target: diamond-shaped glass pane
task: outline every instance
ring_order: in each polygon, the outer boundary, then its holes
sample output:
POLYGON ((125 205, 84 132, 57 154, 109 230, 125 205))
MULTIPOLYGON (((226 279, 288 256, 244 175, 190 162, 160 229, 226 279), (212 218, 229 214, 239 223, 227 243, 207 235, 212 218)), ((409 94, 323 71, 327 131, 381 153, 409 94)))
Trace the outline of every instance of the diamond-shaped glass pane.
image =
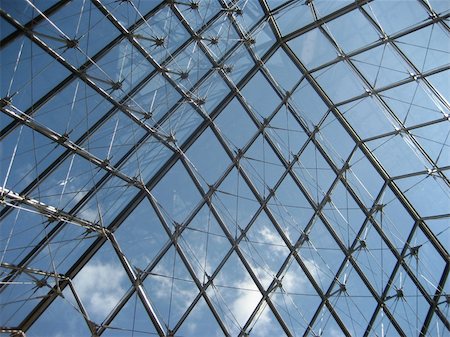
POLYGON ((448 1, 440 0, 301 0, 4 0, 0 12, 0 335, 35 337, 81 336, 240 336, 413 336, 442 337, 449 331, 450 135, 450 38, 448 1))

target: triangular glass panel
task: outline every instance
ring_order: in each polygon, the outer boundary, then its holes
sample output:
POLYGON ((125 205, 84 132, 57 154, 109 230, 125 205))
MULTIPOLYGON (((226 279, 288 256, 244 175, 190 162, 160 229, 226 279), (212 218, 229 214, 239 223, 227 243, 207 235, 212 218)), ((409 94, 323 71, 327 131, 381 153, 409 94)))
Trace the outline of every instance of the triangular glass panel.
POLYGON ((172 330, 184 313, 188 308, 198 293, 198 289, 185 266, 179 253, 172 247, 171 247, 152 270, 145 272, 148 274, 143 283, 146 294, 155 308, 156 313, 164 327, 166 327, 167 331, 172 330))
POLYGON ((217 337, 221 337, 225 336, 223 331, 217 320, 212 313, 210 309, 203 298, 200 298, 198 302, 195 305, 195 306, 177 331, 175 335, 186 336, 200 336, 205 335, 217 337))
POLYGON ((219 225, 212 211, 205 205, 183 231, 178 242, 183 249, 186 256, 199 281, 203 284, 207 282, 209 277, 212 276, 219 264, 231 248, 229 241, 225 234, 219 225))

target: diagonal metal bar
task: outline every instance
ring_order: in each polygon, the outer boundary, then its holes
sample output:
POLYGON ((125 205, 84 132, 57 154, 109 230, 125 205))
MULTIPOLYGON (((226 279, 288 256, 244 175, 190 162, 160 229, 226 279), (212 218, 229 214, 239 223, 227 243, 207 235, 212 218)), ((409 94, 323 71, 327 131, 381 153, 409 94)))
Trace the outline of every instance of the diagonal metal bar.
MULTIPOLYGON (((180 147, 181 151, 186 151, 194 142, 203 131, 211 124, 213 119, 217 116, 234 97, 236 93, 230 92, 217 107, 210 113, 211 119, 204 121, 180 147)), ((67 273, 69 277, 73 278, 106 241, 103 239, 97 239, 81 257, 77 261, 67 273)), ((146 196, 146 192, 139 192, 111 223, 108 229, 114 231, 126 218, 132 211, 146 196)), ((43 300, 21 323, 22 330, 26 331, 31 325, 54 300, 56 296, 52 295, 43 300)), ((180 152, 174 154, 146 185, 149 190, 163 177, 181 156, 180 152)), ((237 87, 242 88, 259 68, 255 65, 242 80, 238 83, 237 87)), ((276 46, 272 46, 262 58, 267 59, 276 51, 276 46)), ((64 288, 65 284, 63 282, 59 287, 64 288)))
MULTIPOLYGON (((28 29, 33 29, 34 26, 45 20, 45 18, 50 16, 56 12, 72 0, 60 0, 54 4, 43 12, 43 13, 36 16, 24 25, 28 29)), ((11 42, 24 33, 20 30, 16 30, 5 37, 0 41, 0 50, 7 46, 11 42)))
MULTIPOLYGON (((336 118, 347 131, 357 144, 359 148, 377 171, 385 180, 394 194, 399 200, 415 221, 420 221, 420 217, 400 190, 391 180, 387 173, 378 161, 366 146, 365 144, 361 143, 359 137, 345 119, 333 103, 321 88, 316 81, 303 65, 287 46, 282 45, 283 48, 302 72, 312 86, 332 112, 336 118)), ((427 300, 432 303, 432 301, 422 287, 420 287, 422 293, 427 300)), ((442 244, 437 240, 433 241, 438 247, 442 244)), ((414 278, 413 272, 409 271, 409 277, 414 278)), ((445 320, 443 314, 438 311, 438 314, 445 320)), ((439 251, 442 255, 442 250, 439 251)), ((444 259, 446 258, 444 254, 444 259)))
POLYGON ((106 235, 109 231, 100 225, 77 217, 73 215, 60 210, 53 206, 47 205, 40 201, 24 196, 18 194, 10 190, 0 187, 0 204, 6 204, 15 207, 16 205, 29 207, 40 214, 44 215, 52 221, 59 221, 79 226, 89 231, 94 231, 101 235, 106 235))
POLYGON ((150 318, 159 336, 163 337, 166 336, 164 329, 157 316, 153 306, 145 294, 144 289, 140 282, 139 278, 134 271, 130 263, 120 248, 119 244, 115 238, 114 234, 110 233, 106 236, 111 243, 114 249, 127 274, 142 302, 146 311, 150 318))

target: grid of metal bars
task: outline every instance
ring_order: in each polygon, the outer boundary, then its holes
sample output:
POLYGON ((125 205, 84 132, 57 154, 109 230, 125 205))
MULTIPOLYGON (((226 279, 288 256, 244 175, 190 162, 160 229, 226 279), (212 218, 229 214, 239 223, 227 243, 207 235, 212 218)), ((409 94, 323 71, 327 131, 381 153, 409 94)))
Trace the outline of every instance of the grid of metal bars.
MULTIPOLYGON (((449 44, 449 11, 444 2, 422 0, 391 3, 422 14, 423 19, 391 32, 384 25, 377 1, 289 1, 165 1, 158 3, 139 1, 56 1, 45 8, 28 0, 20 4, 4 1, 0 13, 4 27, 1 39, 2 67, 9 76, 2 83, 2 129, 0 135, 6 149, 2 162, 2 284, 3 332, 33 331, 33 325, 63 297, 85 322, 84 335, 108 335, 115 331, 140 332, 134 328, 113 325, 133 298, 151 321, 151 328, 141 333, 169 336, 186 335, 188 320, 200 306, 214 319, 215 327, 206 326, 199 332, 210 335, 261 336, 270 331, 289 336, 353 335, 374 336, 394 335, 443 336, 450 330, 448 285, 449 153, 449 49, 431 46, 432 33, 439 30, 442 46, 449 44), (77 277, 108 246, 128 285, 103 315, 97 316, 77 277), (166 237, 159 251, 150 251, 144 264, 129 250, 121 230, 136 231, 147 219, 132 217, 143 204, 154 214, 152 222, 166 237), (351 20, 357 15, 378 39, 365 43, 367 31, 353 33, 360 46, 348 49, 334 23, 351 20), (430 30, 422 66, 406 48, 403 38, 430 30), (336 56, 311 67, 303 51, 319 43, 319 35, 336 56), (390 126, 368 133, 371 109, 357 111, 362 121, 351 117, 358 105, 372 104, 390 126), (203 140, 220 148, 218 173, 210 179, 209 167, 215 167, 206 148, 195 150, 203 140), (218 247, 209 246, 215 235, 222 238, 224 251, 213 268, 206 262, 218 247), (388 72, 406 72, 383 65, 389 51, 407 72, 391 80, 388 72), (410 123, 407 117, 415 106, 437 114, 410 123), (422 166, 409 168, 411 157, 388 155, 402 144, 422 166), (380 64, 360 60, 367 53, 373 52, 383 47, 380 64), (292 206, 286 184, 297 192, 303 202, 292 206), (198 230, 196 222, 207 209, 208 229, 198 230), (296 42, 312 33, 316 36, 297 53, 296 42), (323 80, 341 66, 352 81, 341 80, 342 74, 323 80), (441 59, 424 68, 429 53, 438 51, 441 59), (161 278, 168 300, 150 284, 161 278), (85 104, 85 118, 73 125, 78 107, 85 104), (431 197, 420 199, 411 194, 418 185, 431 197), (289 26, 289 15, 297 16, 301 25, 293 30, 289 26), (289 279, 309 285, 291 292, 289 279), (306 106, 314 94, 325 108, 306 106), (304 219, 291 214, 296 207, 306 209, 304 219), (237 145, 235 132, 247 134, 244 143, 237 145), (364 64, 377 67, 375 82, 364 64), (162 268, 167 258, 173 259, 172 271, 162 268), (232 113, 231 129, 220 120, 232 113), (198 242, 189 235, 200 231, 205 237, 198 242), (409 105, 405 116, 395 99, 409 105), (377 266, 361 262, 366 254, 377 266), (414 96, 407 98, 393 96, 412 91, 414 96), (189 294, 177 281, 191 284, 189 294), (414 101, 421 91, 429 100, 414 101), (89 45, 103 39, 94 53, 89 45), (86 175, 84 185, 70 184, 86 175), (377 82, 379 76, 389 78, 381 87, 377 82), (241 129, 244 117, 252 127, 241 129), (76 243, 65 252, 65 241, 76 243), (313 306, 305 299, 310 295, 316 299, 313 306), (386 142, 391 151, 379 153, 386 142), (226 289, 234 289, 234 296, 227 297, 226 289), (220 233, 210 231, 211 220, 220 233), (273 106, 269 109, 263 96, 267 96, 273 106), (279 118, 286 118, 285 128, 280 126, 279 118), (445 135, 433 140, 431 132, 445 135), (430 137, 433 147, 421 141, 430 137), (20 72, 29 63, 29 74, 20 72), (352 82, 361 90, 352 93, 352 82), (235 190, 226 190, 230 179, 235 190), (184 270, 184 277, 177 276, 176 270, 184 270), (42 90, 34 86, 48 82, 42 90), (341 147, 347 138, 348 151, 341 147), (60 120, 54 114, 69 115, 60 120), (244 315, 237 306, 246 306, 244 315), (443 85, 435 78, 443 75, 443 85), (28 171, 18 170, 30 164, 28 171)), ((156 236, 149 224, 145 234, 156 236)), ((136 310, 127 320, 136 322, 136 310)))

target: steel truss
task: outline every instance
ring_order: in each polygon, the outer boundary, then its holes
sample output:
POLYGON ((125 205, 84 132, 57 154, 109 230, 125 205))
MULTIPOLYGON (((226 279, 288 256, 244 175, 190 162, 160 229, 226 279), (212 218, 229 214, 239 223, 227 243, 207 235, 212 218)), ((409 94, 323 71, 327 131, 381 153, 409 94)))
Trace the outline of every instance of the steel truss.
MULTIPOLYGON (((383 336, 385 325, 393 335, 444 336, 450 329, 448 312, 449 296, 446 290, 450 263, 447 243, 441 239, 449 226, 438 232, 429 222, 449 220, 450 212, 424 215, 410 199, 402 181, 418 178, 434 180, 449 197, 449 163, 440 164, 415 135, 416 130, 437 126, 448 133, 440 151, 448 150, 450 104, 433 82, 432 75, 449 74, 449 62, 422 71, 400 45, 400 38, 437 26, 450 38, 449 11, 437 12, 429 1, 417 0, 413 4, 428 14, 427 19, 389 35, 372 10, 371 0, 356 0, 321 17, 317 1, 287 1, 277 6, 266 0, 257 2, 216 0, 193 2, 166 0, 141 14, 137 0, 116 1, 116 7, 99 0, 89 1, 90 10, 101 14, 117 33, 92 56, 80 46, 76 36, 41 33, 39 29, 45 22, 63 33, 51 19, 71 3, 65 0, 58 1, 42 11, 27 0, 25 4, 34 10, 36 17, 24 23, 5 8, 0 9, 1 19, 15 29, 0 41, 1 52, 10 52, 8 47, 19 41, 28 41, 67 71, 67 76, 23 109, 13 93, 2 95, 0 109, 9 122, 1 127, 0 140, 7 142, 19 135, 13 152, 6 162, 9 166, 2 177, 0 218, 13 238, 13 218, 23 212, 42 215, 46 230, 39 233, 14 261, 4 260, 14 239, 2 240, 1 281, 2 306, 7 309, 14 301, 19 284, 28 278, 41 296, 25 311, 19 309, 3 323, 2 331, 13 334, 29 331, 42 315, 70 292, 77 311, 85 322, 85 333, 94 336, 107 335, 119 315, 135 295, 152 324, 152 332, 160 336, 177 336, 202 302, 224 336, 258 334, 258 323, 269 311, 274 318, 271 322, 287 336, 317 336, 331 333, 327 326, 332 320, 341 335, 383 336), (100 323, 94 320, 76 283, 78 274, 105 245, 111 247, 130 285, 100 323), (68 132, 59 132, 39 121, 39 111, 75 83, 81 83, 108 104, 98 119, 90 124, 75 138, 68 132), (167 240, 143 268, 135 266, 116 233, 144 201, 155 214, 167 240), (175 274, 175 258, 171 281, 169 317, 160 312, 157 296, 149 290, 145 281, 158 274, 158 268, 173 249, 180 266, 185 269, 196 292, 175 322, 170 322, 175 274), (210 274, 204 269, 199 277, 186 237, 204 208, 218 225, 227 244, 225 254, 210 274), (74 158, 85 159, 96 176, 76 200, 65 205, 47 203, 40 193, 41 186, 74 158), (60 151, 43 168, 36 165, 34 177, 17 190, 8 181, 19 146, 19 138, 24 128, 43 137, 60 151), (219 300, 222 276, 235 255, 259 296, 246 317, 241 325, 225 299, 219 300), (268 283, 260 277, 258 266, 245 248, 262 216, 267 218, 286 251, 268 283), (385 92, 415 83, 430 95, 442 113, 440 117, 409 125, 388 101, 385 92), (181 165, 200 198, 181 222, 177 222, 155 192, 176 165, 181 165), (409 76, 382 86, 375 86, 357 65, 358 57, 379 47, 391 48, 410 71, 409 76), (133 48, 149 71, 125 90, 120 80, 98 78, 92 72, 102 68, 101 62, 122 43, 133 48), (401 136, 425 163, 423 169, 393 175, 370 144, 401 136), (88 245, 80 251, 69 267, 44 270, 34 265, 70 226, 80 228, 88 245), (347 53, 333 35, 327 24, 352 13, 360 13, 380 38, 347 53), (225 181, 237 173, 257 206, 247 223, 230 223, 219 202, 225 181), (277 302, 278 295, 292 300, 292 295, 285 288, 292 263, 300 268, 318 301, 309 318, 293 314, 277 302), (284 182, 289 180, 304 199, 311 214, 293 240, 275 208, 284 182), (119 115, 125 117, 139 133, 117 159, 111 156, 118 118, 106 158, 89 146, 92 137, 119 115), (397 129, 365 137, 347 117, 348 107, 366 99, 372 99, 397 129), (227 164, 213 183, 207 183, 191 159, 190 152, 207 132, 219 144, 227 164), (325 262, 337 266, 329 283, 323 285, 305 252, 319 243, 310 238, 318 227, 331 237, 341 260, 325 262), (319 32, 337 52, 335 58, 310 69, 290 44, 312 31, 319 32), (322 85, 320 76, 335 65, 345 65, 366 91, 336 102, 322 85), (337 221, 328 215, 329 208, 339 211, 333 194, 341 185, 364 219, 347 243, 340 234, 337 221), (234 146, 218 121, 232 102, 237 102, 253 126, 243 147, 234 146), (384 269, 380 290, 358 258, 365 252, 370 253, 367 230, 372 229, 384 250, 393 260, 393 267, 384 269), (361 153, 383 182, 368 205, 350 178, 361 153), (353 301, 352 284, 347 284, 351 273, 375 304, 367 319, 355 328, 351 310, 343 312, 337 301, 353 301), (90 218, 83 211, 115 182, 123 183, 125 200, 107 221, 98 206, 99 216, 90 218), (263 77, 279 104, 263 118, 245 93, 257 74, 263 77), (288 149, 288 157, 273 132, 276 118, 284 114, 290 118, 307 139, 300 148, 288 149), (319 185, 317 160, 315 194, 302 174, 309 145, 323 159, 333 177, 325 190, 319 185), (330 120, 336 120, 352 141, 352 150, 337 163, 322 135, 330 120), (293 96, 306 85, 313 89, 327 109, 317 123, 311 126, 293 96), (138 95, 160 79, 164 82, 164 90, 174 90, 178 99, 168 102, 164 111, 154 119, 152 110, 159 88, 154 93, 149 111, 138 100, 138 95), (411 220, 411 224, 393 224, 407 227, 405 241, 400 240, 386 228, 386 195, 391 195, 411 220), (263 145, 263 153, 273 153, 281 173, 270 186, 266 179, 264 154, 262 175, 252 164, 252 151, 260 140, 263 145), (284 88, 269 63, 282 51, 300 75, 291 88, 284 88), (177 43, 169 41, 170 35, 145 35, 140 29, 152 30, 152 20, 159 17, 165 12, 167 21, 182 28, 187 36, 177 43), (127 167, 150 144, 158 151, 152 161, 159 163, 151 176, 129 174, 127 167), (280 24, 288 11, 300 7, 311 12, 312 21, 293 31, 284 34, 280 24), (179 130, 170 130, 165 126, 186 111, 192 111, 200 120, 181 142, 177 138, 179 130), (444 266, 434 283, 418 272, 418 266, 424 267, 424 244, 444 266), (207 108, 210 97, 201 93, 204 84, 217 75, 225 86, 218 102, 207 108), (409 332, 404 326, 412 324, 406 311, 400 314, 396 303, 419 303, 426 306, 424 317, 413 311, 416 327, 409 332), (236 80, 233 56, 246 52, 252 63, 236 80), (262 53, 258 51, 258 35, 268 27, 273 40, 262 53), (66 53, 74 49, 87 57, 80 65, 72 64, 66 53), (124 6, 136 14, 129 23, 118 16, 124 6), (414 296, 405 296, 403 273, 415 290, 414 296), (222 55, 216 55, 212 48, 224 40, 228 43, 222 55), (204 64, 190 56, 186 67, 183 58, 190 51, 204 57, 204 64), (290 321, 300 317, 306 321, 301 331, 290 321), (247 24, 244 15, 256 15, 256 6, 262 14, 247 24), (221 27, 216 36, 208 35, 219 22, 221 27), (65 48, 52 47, 53 40, 65 43, 65 48), (223 27, 228 27, 228 37, 220 37, 223 27), (157 48, 165 48, 165 57, 159 56, 157 48), (189 15, 199 15, 201 22, 196 22, 189 15), (417 245, 420 235, 426 240, 417 245), (158 162, 164 150, 168 154, 158 162)), ((69 168, 60 201, 69 181, 69 168)), ((16 71, 23 45, 17 56, 16 71)), ((241 198, 238 187, 236 202, 241 198)))

